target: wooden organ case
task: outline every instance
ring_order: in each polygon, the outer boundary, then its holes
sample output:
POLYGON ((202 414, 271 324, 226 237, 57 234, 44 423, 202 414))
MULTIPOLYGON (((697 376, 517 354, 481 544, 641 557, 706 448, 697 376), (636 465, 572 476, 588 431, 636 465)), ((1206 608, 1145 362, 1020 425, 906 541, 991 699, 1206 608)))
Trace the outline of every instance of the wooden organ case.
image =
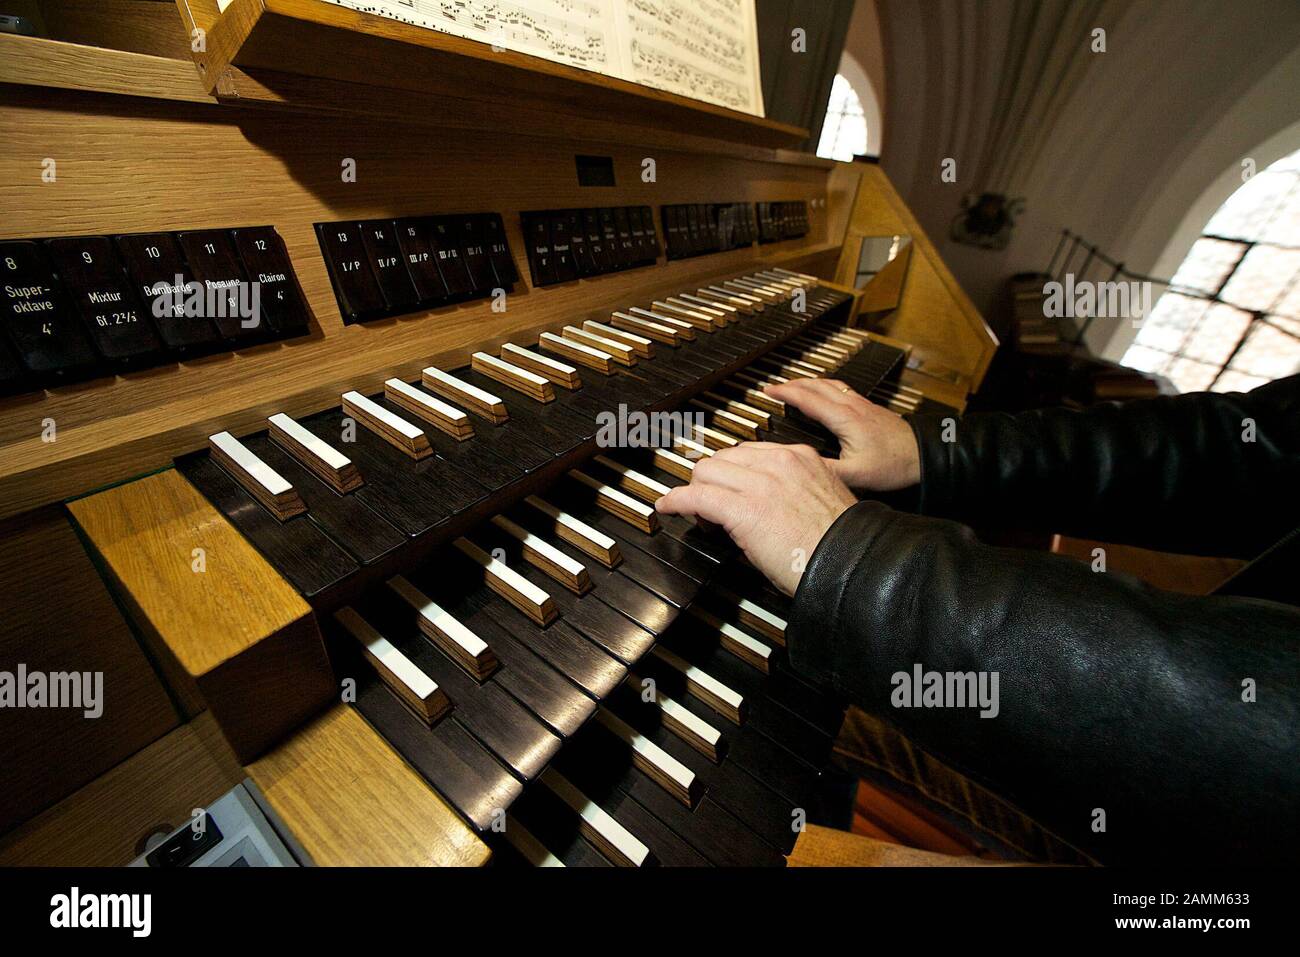
POLYGON ((547 864, 779 864, 796 840, 792 821, 812 798, 841 714, 789 671, 783 652, 786 603, 709 530, 655 517, 652 501, 715 449, 751 437, 829 445, 824 432, 760 393, 776 377, 835 375, 904 411, 932 402, 958 411, 987 368, 995 342, 877 166, 828 162, 790 149, 806 131, 311 0, 176 0, 0 5, 39 22, 43 36, 0 35, 0 263, 6 280, 0 411, 0 671, 103 673, 102 713, 22 706, 0 710, 0 758, 12 775, 0 815, 0 859, 8 863, 126 863, 143 835, 248 778, 318 864, 547 864), (911 261, 898 301, 878 310, 851 284, 861 236, 909 234, 911 261), (240 280, 260 280, 266 323, 249 329, 234 316, 206 319, 145 300, 177 278, 220 299, 240 280), (703 427, 659 449, 600 446, 601 413, 694 413, 703 427))

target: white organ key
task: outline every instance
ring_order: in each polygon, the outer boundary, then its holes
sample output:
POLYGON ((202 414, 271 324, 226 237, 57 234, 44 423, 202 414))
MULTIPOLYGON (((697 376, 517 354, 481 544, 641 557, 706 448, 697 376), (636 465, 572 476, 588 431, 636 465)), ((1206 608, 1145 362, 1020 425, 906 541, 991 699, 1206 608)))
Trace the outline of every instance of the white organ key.
POLYGON ((609 814, 588 798, 574 785, 553 768, 548 768, 538 779, 579 816, 579 829, 611 862, 625 866, 642 866, 649 856, 649 849, 609 814))
POLYGON ((384 382, 386 398, 394 404, 415 415, 458 440, 466 440, 474 435, 473 425, 466 413, 444 402, 431 394, 422 391, 397 378, 390 378, 384 382))
POLYGON ((695 773, 650 739, 643 735, 602 705, 596 710, 596 720, 631 748, 635 765, 689 807, 692 802, 692 792, 696 779, 695 773))
POLYGON ((316 436, 286 414, 278 413, 268 418, 268 432, 272 440, 297 461, 340 494, 346 494, 363 484, 363 479, 357 467, 350 459, 316 436))
POLYGON ((712 613, 696 605, 688 607, 688 613, 719 633, 721 645, 737 657, 761 671, 767 674, 772 648, 730 623, 724 621, 712 613))
POLYGON ((683 676, 691 693, 702 700, 717 712, 736 724, 741 724, 745 710, 745 702, 743 696, 700 668, 661 645, 655 645, 650 653, 683 676))
POLYGON ((542 538, 524 528, 505 516, 499 515, 491 519, 492 524, 521 543, 524 556, 527 561, 578 595, 584 594, 592 588, 589 574, 584 565, 558 549, 542 538))
POLYGON ((536 495, 530 495, 524 500, 527 504, 548 518, 553 524, 554 531, 557 536, 612 569, 622 561, 621 551, 616 540, 555 506, 536 495))
POLYGON ((355 391, 350 391, 342 395, 342 406, 345 413, 412 458, 417 460, 425 458, 433 453, 425 431, 355 391))
POLYGON ((637 361, 637 355, 635 349, 628 343, 604 336, 573 326, 564 326, 563 335, 567 339, 587 345, 606 353, 619 363, 626 366, 634 366, 637 361))
POLYGON ((426 674, 366 621, 352 607, 343 607, 334 613, 335 620, 361 644, 363 653, 376 669, 381 679, 427 724, 432 724, 452 706, 442 689, 426 674))
POLYGON ((221 432, 208 437, 210 455, 246 490, 281 522, 308 511, 298 491, 291 484, 229 432, 221 432))
POLYGON ((597 504, 606 511, 627 522, 646 534, 653 534, 658 528, 658 519, 655 509, 579 470, 570 470, 569 475, 575 480, 596 492, 597 504))
POLYGON ((538 839, 512 816, 507 813, 504 832, 505 839, 530 864, 535 867, 566 867, 564 863, 544 846, 538 839))
POLYGON ((546 592, 534 585, 507 565, 468 539, 462 537, 455 540, 455 547, 484 570, 488 586, 541 626, 545 627, 558 616, 554 602, 546 592))
POLYGON ((670 487, 665 485, 642 473, 620 463, 603 454, 597 454, 594 460, 618 476, 617 486, 652 504, 670 491, 670 487))
MULTIPOLYGON (((654 692, 653 702, 661 711, 664 724, 670 731, 711 760, 716 761, 720 759, 721 732, 679 703, 675 701, 656 688, 654 692)), ((630 672, 624 682, 640 699, 644 692, 643 679, 634 672, 630 672)))
POLYGON ((426 367, 421 374, 423 386, 431 391, 449 400, 459 402, 478 414, 498 425, 508 419, 508 412, 504 402, 497 396, 462 380, 436 367, 426 367))
POLYGON ((567 364, 512 343, 506 343, 501 346, 501 358, 544 377, 556 384, 571 390, 579 389, 582 383, 577 369, 567 364))
POLYGON ((504 361, 485 352, 477 352, 471 355, 471 367, 476 371, 543 403, 554 401, 555 397, 553 388, 549 380, 527 370, 504 361))
POLYGON ((421 632, 478 680, 483 681, 496 670, 499 664, 495 655, 481 638, 428 597, 404 577, 399 575, 389 579, 386 585, 418 612, 418 622, 421 632))

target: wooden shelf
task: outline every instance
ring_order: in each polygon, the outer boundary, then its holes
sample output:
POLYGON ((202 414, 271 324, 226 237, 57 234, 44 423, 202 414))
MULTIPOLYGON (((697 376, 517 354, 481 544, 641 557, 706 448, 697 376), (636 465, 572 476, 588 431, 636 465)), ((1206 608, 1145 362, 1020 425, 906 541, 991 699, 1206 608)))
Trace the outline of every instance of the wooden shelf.
POLYGON ((807 130, 512 51, 495 52, 489 45, 316 0, 235 0, 209 27, 205 53, 196 55, 205 86, 219 98, 292 103, 299 76, 354 85, 337 93, 363 104, 370 99, 382 101, 385 89, 418 95, 428 113, 436 116, 447 105, 462 106, 468 90, 490 109, 504 105, 516 116, 531 114, 554 115, 555 128, 562 130, 570 118, 607 119, 614 117, 646 128, 703 136, 768 149, 791 147, 807 139, 807 130))
POLYGON ((0 34, 0 83, 5 83, 203 103, 216 103, 215 98, 203 88, 190 61, 22 35, 0 34))

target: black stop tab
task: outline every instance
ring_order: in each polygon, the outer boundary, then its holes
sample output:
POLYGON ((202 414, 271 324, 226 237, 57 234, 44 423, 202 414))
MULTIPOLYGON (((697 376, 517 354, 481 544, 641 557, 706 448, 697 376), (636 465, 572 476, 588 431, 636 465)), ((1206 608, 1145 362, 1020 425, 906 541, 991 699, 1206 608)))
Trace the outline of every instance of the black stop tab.
POLYGON ((344 320, 349 323, 370 318, 385 312, 387 304, 371 269, 359 226, 354 223, 324 223, 317 226, 318 235, 344 320))
POLYGON ((224 229, 179 233, 178 240, 193 274, 204 288, 204 313, 226 340, 236 341, 263 337, 270 331, 264 323, 260 307, 260 288, 256 300, 230 236, 224 229))
POLYGON ((400 248, 396 230, 391 220, 373 220, 360 223, 359 227, 370 266, 390 311, 402 311, 414 306, 418 300, 417 293, 400 248))
POLYGON ((282 239, 272 226, 234 229, 232 233, 236 249, 241 259, 249 280, 259 284, 259 300, 263 316, 271 328, 278 333, 299 333, 308 329, 308 312, 282 239))
POLYGON ((46 245, 66 291, 85 328, 101 355, 114 362, 134 363, 154 359, 162 349, 162 342, 149 315, 145 312, 126 275, 111 242, 105 237, 47 239, 46 245))
POLYGON ((9 339, 27 369, 36 374, 61 374, 89 368, 95 364, 97 357, 57 279, 52 265, 45 251, 38 243, 30 241, 0 242, 0 320, 9 339))
POLYGON ((169 233, 118 235, 116 242, 143 308, 154 322, 165 344, 172 350, 200 350, 220 341, 215 327, 194 305, 202 288, 194 279, 173 236, 169 233))

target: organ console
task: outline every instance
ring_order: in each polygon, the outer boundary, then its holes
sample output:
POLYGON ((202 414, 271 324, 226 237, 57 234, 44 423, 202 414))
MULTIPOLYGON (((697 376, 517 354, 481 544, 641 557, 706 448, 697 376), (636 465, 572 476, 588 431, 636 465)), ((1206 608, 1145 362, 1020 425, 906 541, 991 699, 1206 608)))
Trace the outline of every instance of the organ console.
POLYGON ((792 127, 310 0, 122 2, 110 18, 68 0, 42 6, 46 36, 0 36, 2 327, 0 331, 0 583, 11 611, 0 626, 0 667, 106 673, 104 715, 94 722, 66 710, 5 712, 0 754, 15 776, 0 817, 0 860, 12 863, 125 863, 142 853, 140 838, 246 780, 306 855, 319 863, 558 865, 781 865, 815 806, 843 710, 791 671, 784 648, 789 605, 717 531, 655 512, 653 503, 715 451, 753 438, 836 450, 828 432, 762 390, 790 378, 832 376, 898 411, 961 411, 997 345, 878 166, 827 162, 788 148, 805 136, 792 127), (874 235, 910 235, 914 247, 896 306, 882 310, 852 281, 860 242, 874 235), (581 186, 593 157, 605 157, 612 179, 581 186), (112 834, 65 836, 92 819, 112 834))

